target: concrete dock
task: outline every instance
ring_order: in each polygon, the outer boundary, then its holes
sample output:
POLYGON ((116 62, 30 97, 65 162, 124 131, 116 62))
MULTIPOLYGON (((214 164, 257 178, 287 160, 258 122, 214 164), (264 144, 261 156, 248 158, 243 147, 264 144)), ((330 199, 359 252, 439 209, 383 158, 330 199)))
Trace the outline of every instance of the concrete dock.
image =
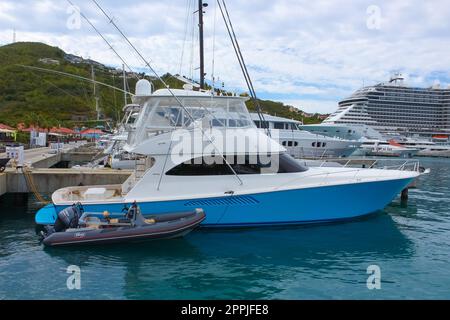
POLYGON ((6 193, 7 193, 7 177, 6 173, 0 173, 0 196, 1 196, 6 193))
MULTIPOLYGON (((90 152, 82 151, 83 146, 76 146, 72 147, 68 146, 59 152, 54 151, 50 148, 40 148, 25 150, 24 155, 24 163, 27 167, 34 168, 50 168, 63 161, 72 162, 89 162, 93 160, 96 156, 98 152, 90 152)), ((6 158, 6 153, 0 154, 0 158, 6 158)))
MULTIPOLYGON (((49 148, 30 149, 25 151, 25 169, 39 193, 52 193, 58 189, 71 186, 88 185, 98 185, 121 184, 126 181, 133 171, 130 171, 92 168, 53 169, 48 169, 62 162, 69 162, 74 163, 89 162, 98 156, 98 150, 90 150, 86 151, 86 146, 68 146, 60 152, 53 151, 49 148)), ((5 172, 0 174, 0 196, 6 193, 31 193, 33 191, 22 169, 11 168, 7 168, 5 172)), ((7 156, 4 154, 0 154, 0 158, 7 156)))
MULTIPOLYGON (((84 185, 100 185, 121 184, 127 180, 132 173, 132 171, 122 171, 107 169, 32 169, 30 174, 34 183, 37 187, 39 192, 44 193, 52 193, 57 190, 66 187, 84 185)), ((26 193, 31 192, 24 174, 20 171, 13 170, 9 169, 3 176, 5 193, 26 193)))

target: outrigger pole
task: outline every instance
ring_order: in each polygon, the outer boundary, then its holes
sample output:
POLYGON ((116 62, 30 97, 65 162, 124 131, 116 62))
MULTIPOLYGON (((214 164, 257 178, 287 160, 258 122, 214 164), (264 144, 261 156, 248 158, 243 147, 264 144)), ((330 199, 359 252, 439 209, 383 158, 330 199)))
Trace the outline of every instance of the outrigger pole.
POLYGON ((254 88, 252 80, 247 68, 237 37, 226 5, 225 0, 217 0, 218 5, 220 10, 228 33, 244 77, 250 93, 250 95, 256 107, 259 118, 260 119, 261 127, 265 129, 267 135, 271 138, 271 132, 267 122, 266 121, 261 107, 254 88))
POLYGON ((200 56, 200 88, 201 90, 205 90, 205 77, 204 56, 204 30, 203 26, 204 26, 203 16, 204 12, 203 13, 203 8, 208 6, 208 4, 204 3, 203 4, 203 0, 199 0, 198 8, 199 18, 199 34, 200 56))

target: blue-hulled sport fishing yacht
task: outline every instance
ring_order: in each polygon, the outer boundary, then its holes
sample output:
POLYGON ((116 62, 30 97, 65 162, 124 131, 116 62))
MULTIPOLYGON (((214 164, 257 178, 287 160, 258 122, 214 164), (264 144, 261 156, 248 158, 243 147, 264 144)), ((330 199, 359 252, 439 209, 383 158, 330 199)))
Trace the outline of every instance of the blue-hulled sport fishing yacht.
POLYGON ((285 148, 258 129, 252 120, 245 104, 246 98, 233 96, 216 96, 209 93, 187 90, 173 90, 163 89, 153 93, 137 92, 133 101, 143 106, 129 135, 128 142, 125 148, 127 152, 142 155, 142 159, 135 172, 123 185, 66 188, 56 191, 52 197, 53 203, 40 211, 36 217, 37 224, 53 224, 58 212, 76 203, 81 203, 87 212, 103 212, 120 213, 125 206, 130 206, 136 201, 144 213, 158 214, 203 209, 206 214, 204 227, 235 227, 330 222, 351 219, 377 212, 387 205, 421 173, 417 171, 341 168, 306 168, 287 154, 285 148))

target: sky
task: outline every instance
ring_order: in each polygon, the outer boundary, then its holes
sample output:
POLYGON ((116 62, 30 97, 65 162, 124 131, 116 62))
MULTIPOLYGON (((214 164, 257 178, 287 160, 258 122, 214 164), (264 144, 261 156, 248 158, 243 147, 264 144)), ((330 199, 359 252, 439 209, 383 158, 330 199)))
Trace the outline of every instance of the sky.
MULTIPOLYGON (((308 112, 329 113, 336 111, 338 102, 363 86, 388 81, 393 72, 402 72, 410 86, 427 87, 438 83, 446 88, 450 83, 450 0, 444 0, 259 0, 225 0, 257 93, 260 98, 280 101, 308 112)), ((159 73, 179 73, 197 78, 199 71, 197 22, 194 13, 198 0, 128 0, 97 0, 114 21, 159 73)), ((60 47, 67 52, 90 58, 111 66, 121 66, 121 61, 101 38, 66 0, 0 0, 0 45, 11 43, 16 29, 16 41, 37 41, 60 47)), ((214 76, 218 85, 225 84, 225 88, 237 92, 245 91, 246 86, 220 13, 215 1, 209 0, 205 13, 205 62, 208 81, 214 76)), ((134 70, 146 70, 144 65, 91 0, 71 0, 80 10, 101 32, 134 70)))

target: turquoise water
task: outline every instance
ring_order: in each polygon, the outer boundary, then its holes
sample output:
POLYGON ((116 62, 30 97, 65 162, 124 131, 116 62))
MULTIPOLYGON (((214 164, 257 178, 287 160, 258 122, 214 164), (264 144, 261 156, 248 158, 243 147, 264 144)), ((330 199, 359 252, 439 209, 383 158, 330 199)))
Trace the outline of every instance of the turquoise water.
POLYGON ((406 207, 398 198, 384 211, 373 217, 351 223, 321 226, 219 231, 199 230, 184 239, 100 248, 44 250, 37 239, 33 213, 39 208, 32 197, 7 196, 0 199, 0 299, 270 299, 450 299, 450 159, 425 159, 422 164, 433 169, 430 175, 421 178, 418 189, 410 191, 410 198, 406 207), (69 291, 66 286, 67 268, 70 264, 81 267, 81 290, 69 291), (369 265, 379 265, 382 281, 380 290, 368 290, 366 285, 367 275, 366 270, 369 265))

